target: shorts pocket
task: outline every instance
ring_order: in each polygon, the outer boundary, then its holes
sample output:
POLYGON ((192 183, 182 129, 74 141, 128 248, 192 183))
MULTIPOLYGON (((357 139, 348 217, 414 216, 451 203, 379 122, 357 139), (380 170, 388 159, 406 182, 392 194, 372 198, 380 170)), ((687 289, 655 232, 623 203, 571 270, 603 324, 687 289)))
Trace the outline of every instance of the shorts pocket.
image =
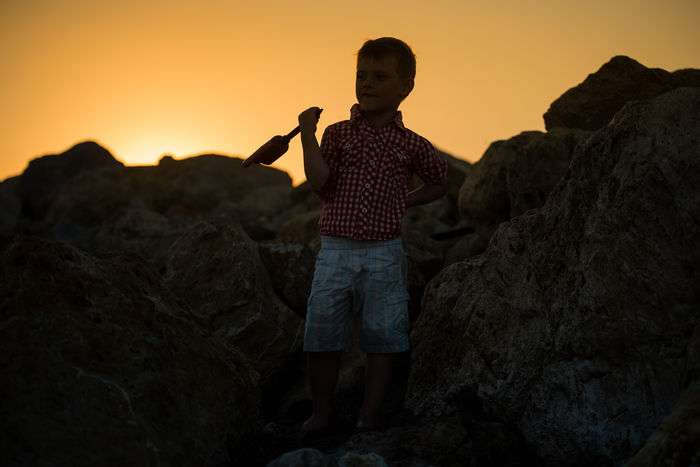
POLYGON ((409 299, 407 288, 407 276, 406 272, 405 261, 402 261, 401 264, 393 264, 384 267, 374 274, 376 285, 383 295, 385 303, 392 304, 407 300, 409 299))

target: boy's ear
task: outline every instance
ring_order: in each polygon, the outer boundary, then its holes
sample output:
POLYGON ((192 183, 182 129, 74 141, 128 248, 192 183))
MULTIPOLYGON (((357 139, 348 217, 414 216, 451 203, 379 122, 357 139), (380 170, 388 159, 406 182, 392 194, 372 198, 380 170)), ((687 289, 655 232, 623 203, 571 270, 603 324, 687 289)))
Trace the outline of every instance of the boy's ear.
POLYGON ((410 93, 413 89, 414 85, 414 79, 410 78, 404 82, 403 96, 404 100, 410 93))

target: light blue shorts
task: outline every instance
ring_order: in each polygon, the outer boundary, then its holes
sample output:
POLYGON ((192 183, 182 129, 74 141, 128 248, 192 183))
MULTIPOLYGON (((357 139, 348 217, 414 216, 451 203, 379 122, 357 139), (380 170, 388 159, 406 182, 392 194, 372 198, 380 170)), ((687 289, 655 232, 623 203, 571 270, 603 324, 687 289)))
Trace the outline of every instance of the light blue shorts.
POLYGON ((360 349, 365 352, 389 353, 402 352, 409 349, 409 329, 407 279, 407 262, 401 238, 379 241, 362 241, 337 237, 321 236, 321 248, 317 258, 310 296, 308 297, 303 350, 311 352, 349 350, 353 321, 359 328, 360 349))

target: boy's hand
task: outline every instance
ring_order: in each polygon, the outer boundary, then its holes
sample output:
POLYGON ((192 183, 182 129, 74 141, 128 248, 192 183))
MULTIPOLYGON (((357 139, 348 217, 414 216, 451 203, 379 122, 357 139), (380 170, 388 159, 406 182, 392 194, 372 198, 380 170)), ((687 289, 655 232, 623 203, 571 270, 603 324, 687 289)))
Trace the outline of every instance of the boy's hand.
POLYGON ((311 107, 300 113, 298 117, 300 129, 303 132, 310 132, 314 133, 316 130, 317 122, 319 121, 320 115, 323 109, 316 107, 311 107))

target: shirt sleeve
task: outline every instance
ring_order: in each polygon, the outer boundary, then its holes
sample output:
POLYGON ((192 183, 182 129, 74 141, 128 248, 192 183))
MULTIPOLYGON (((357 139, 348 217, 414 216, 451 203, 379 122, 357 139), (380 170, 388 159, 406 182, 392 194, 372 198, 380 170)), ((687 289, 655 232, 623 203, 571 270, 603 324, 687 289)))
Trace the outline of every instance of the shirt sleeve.
POLYGON ((320 146, 321 156, 329 167, 329 174, 327 179, 324 184, 317 193, 322 202, 326 202, 331 201, 335 192, 337 173, 337 169, 338 159, 337 155, 338 149, 337 138, 331 125, 325 128, 322 136, 320 146))
POLYGON ((434 185, 441 185, 445 183, 447 179, 447 173, 448 165, 446 160, 440 155, 432 144, 426 138, 422 138, 416 149, 411 160, 412 171, 418 175, 424 183, 434 185))

